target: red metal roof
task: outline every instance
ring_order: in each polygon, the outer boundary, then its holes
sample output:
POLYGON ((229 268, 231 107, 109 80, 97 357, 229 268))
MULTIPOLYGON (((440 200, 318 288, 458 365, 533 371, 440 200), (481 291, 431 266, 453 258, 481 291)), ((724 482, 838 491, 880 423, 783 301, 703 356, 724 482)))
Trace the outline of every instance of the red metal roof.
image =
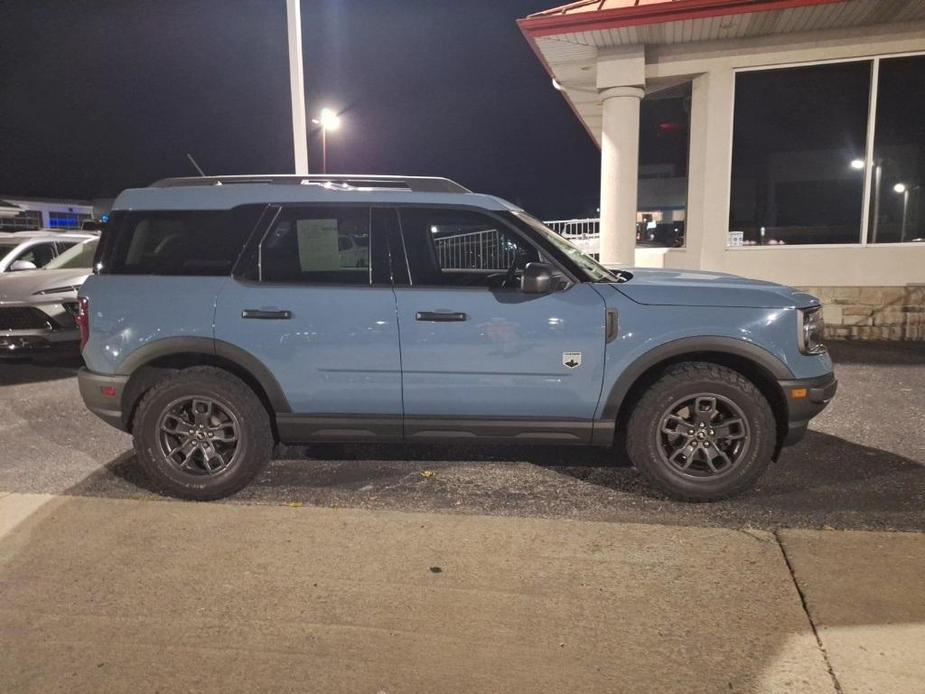
POLYGON ((698 19, 737 14, 779 10, 815 5, 842 3, 848 0, 581 0, 532 15, 517 22, 524 33, 537 37, 566 33, 698 19))

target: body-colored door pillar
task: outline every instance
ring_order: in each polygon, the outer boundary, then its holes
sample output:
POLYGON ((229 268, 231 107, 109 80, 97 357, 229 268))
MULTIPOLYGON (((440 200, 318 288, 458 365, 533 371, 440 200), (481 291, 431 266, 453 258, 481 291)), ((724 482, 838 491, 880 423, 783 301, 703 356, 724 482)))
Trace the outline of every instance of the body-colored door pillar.
POLYGON ((603 264, 634 265, 636 230, 639 148, 640 102, 646 93, 641 87, 612 87, 602 90, 603 115, 601 149, 600 244, 600 259, 603 264))

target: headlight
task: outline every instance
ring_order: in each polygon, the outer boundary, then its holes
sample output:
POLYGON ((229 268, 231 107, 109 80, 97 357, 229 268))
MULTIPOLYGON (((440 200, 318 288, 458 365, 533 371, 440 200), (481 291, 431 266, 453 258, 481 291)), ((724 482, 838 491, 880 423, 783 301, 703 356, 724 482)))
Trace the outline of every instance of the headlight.
POLYGON ((820 354, 825 352, 826 348, 823 341, 825 327, 822 307, 799 310, 799 319, 800 323, 798 335, 800 351, 805 354, 820 354))
POLYGON ((51 288, 35 292, 33 295, 45 295, 54 294, 77 291, 80 287, 80 285, 72 285, 68 286, 63 286, 51 288))

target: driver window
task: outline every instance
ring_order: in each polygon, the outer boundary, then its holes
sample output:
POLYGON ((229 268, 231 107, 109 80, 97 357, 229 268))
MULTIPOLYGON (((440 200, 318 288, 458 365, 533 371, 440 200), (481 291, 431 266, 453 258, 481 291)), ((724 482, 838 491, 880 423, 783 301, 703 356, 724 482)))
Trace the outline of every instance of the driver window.
POLYGON ((42 268, 55 257, 53 243, 40 243, 32 246, 18 256, 15 260, 27 261, 33 263, 36 268, 42 268))
POLYGON ((500 288, 519 288, 523 268, 528 263, 542 259, 537 249, 522 238, 488 216, 473 212, 432 208, 409 208, 401 210, 401 226, 413 286, 450 286, 500 288))

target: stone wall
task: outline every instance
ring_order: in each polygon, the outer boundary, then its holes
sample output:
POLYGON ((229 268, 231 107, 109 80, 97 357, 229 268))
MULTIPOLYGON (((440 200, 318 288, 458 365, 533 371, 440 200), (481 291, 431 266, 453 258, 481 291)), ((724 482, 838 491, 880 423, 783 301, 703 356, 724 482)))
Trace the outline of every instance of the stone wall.
POLYGON ((925 340, 925 284, 900 287, 806 287, 802 289, 820 298, 823 303, 827 337, 869 340, 925 340))

